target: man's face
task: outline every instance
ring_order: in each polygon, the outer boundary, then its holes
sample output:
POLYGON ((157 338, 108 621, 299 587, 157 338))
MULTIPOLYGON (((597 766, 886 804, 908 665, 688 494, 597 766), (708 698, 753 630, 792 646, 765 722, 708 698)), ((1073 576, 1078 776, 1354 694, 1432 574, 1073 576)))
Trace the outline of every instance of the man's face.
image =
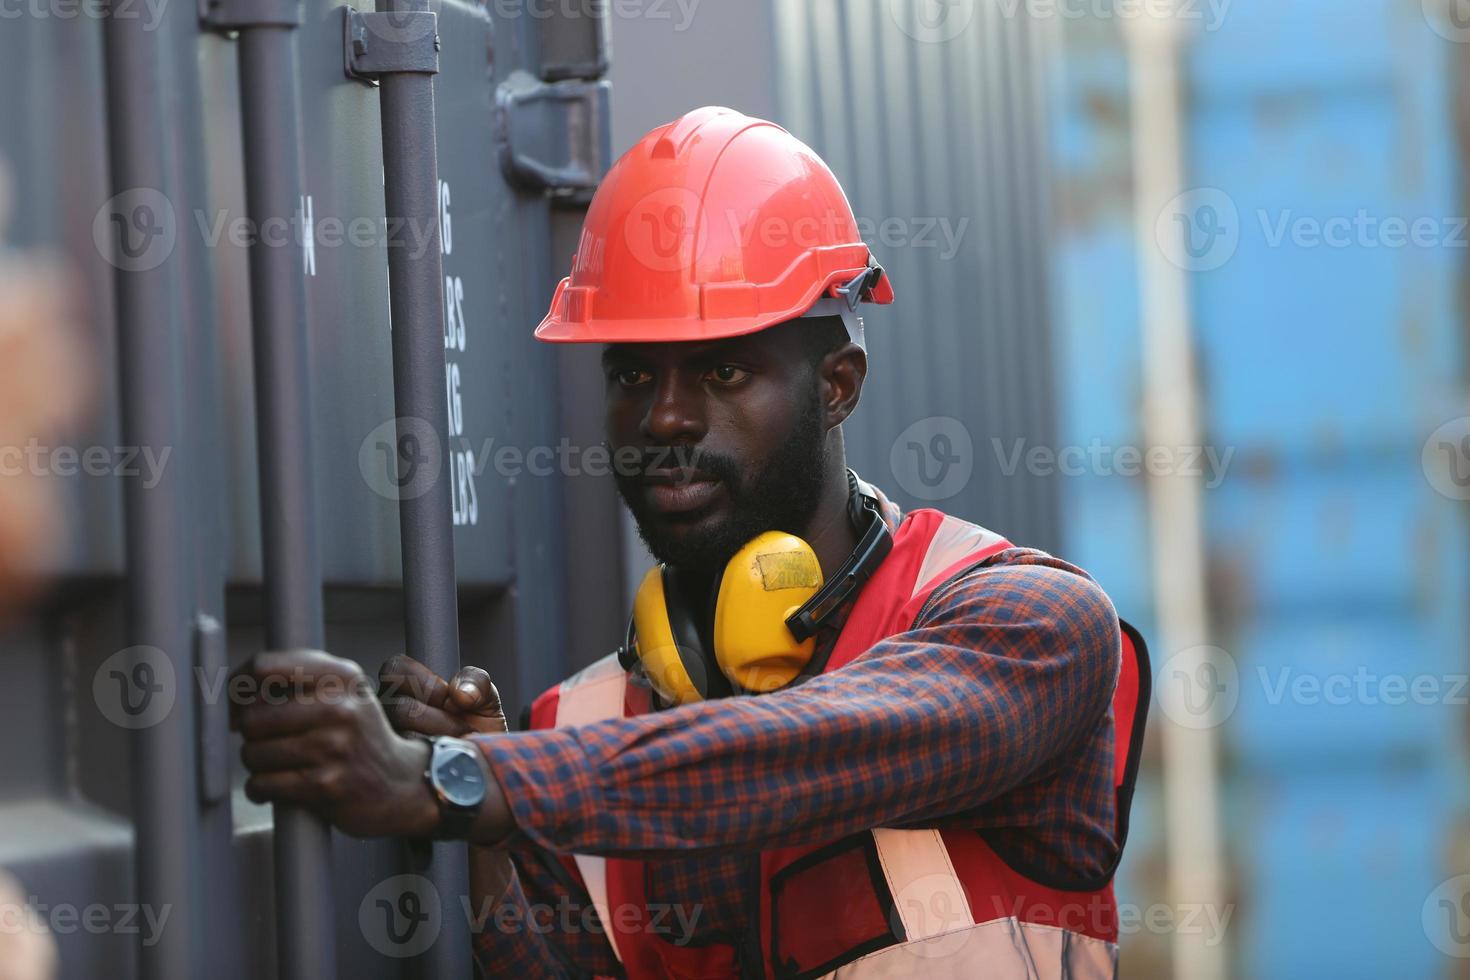
POLYGON ((826 433, 819 384, 813 365, 800 346, 797 322, 743 337, 705 342, 614 344, 604 350, 607 434, 613 453, 635 446, 643 460, 633 473, 620 466, 615 477, 620 491, 636 520, 641 536, 656 559, 683 569, 710 572, 722 566, 739 547, 763 531, 774 529, 803 534, 818 505, 826 459, 826 433))

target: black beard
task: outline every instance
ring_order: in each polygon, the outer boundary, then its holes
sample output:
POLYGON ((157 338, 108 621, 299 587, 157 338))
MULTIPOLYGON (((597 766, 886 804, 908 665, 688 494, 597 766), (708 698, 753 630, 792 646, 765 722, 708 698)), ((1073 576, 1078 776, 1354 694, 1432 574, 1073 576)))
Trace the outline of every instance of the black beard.
POLYGON ((641 476, 617 471, 615 477, 620 494, 635 518, 641 539, 655 559, 688 573, 710 575, 722 569, 739 548, 764 531, 777 530, 799 535, 806 531, 820 503, 827 462, 827 451, 819 394, 814 386, 810 399, 794 421, 790 432, 759 472, 743 472, 737 460, 696 449, 690 463, 702 473, 722 481, 731 501, 725 517, 717 525, 695 537, 680 537, 671 533, 668 519, 644 505, 641 476))

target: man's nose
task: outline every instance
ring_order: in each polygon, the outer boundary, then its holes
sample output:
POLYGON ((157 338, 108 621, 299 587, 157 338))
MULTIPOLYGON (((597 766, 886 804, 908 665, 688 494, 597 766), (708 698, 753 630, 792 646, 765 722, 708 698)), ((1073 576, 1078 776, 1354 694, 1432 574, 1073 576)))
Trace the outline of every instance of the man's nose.
POLYGON ((698 386, 690 384, 675 371, 659 376, 656 382, 653 397, 641 425, 642 434, 653 445, 666 445, 696 443, 705 436, 706 428, 704 408, 698 386))

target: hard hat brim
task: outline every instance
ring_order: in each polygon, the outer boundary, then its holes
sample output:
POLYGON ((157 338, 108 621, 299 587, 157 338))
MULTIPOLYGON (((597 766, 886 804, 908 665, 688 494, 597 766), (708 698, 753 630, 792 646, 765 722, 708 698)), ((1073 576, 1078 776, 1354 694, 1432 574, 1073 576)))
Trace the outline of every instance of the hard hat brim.
POLYGON ((694 321, 686 319, 598 320, 579 322, 557 322, 548 318, 535 331, 536 340, 554 343, 608 343, 693 342, 723 339, 755 333, 799 315, 798 311, 763 316, 694 321))
MULTIPOLYGON (((827 280, 789 309, 728 317, 624 318, 598 318, 576 319, 559 315, 565 307, 560 301, 563 291, 571 285, 570 277, 563 279, 557 288, 548 314, 533 333, 539 341, 554 343, 635 343, 698 342, 724 339, 751 334, 804 315, 820 299, 834 295, 834 289, 869 268, 837 270, 827 276, 827 280)), ((893 302, 893 289, 886 275, 879 267, 876 281, 863 298, 865 302, 887 304, 893 302)))

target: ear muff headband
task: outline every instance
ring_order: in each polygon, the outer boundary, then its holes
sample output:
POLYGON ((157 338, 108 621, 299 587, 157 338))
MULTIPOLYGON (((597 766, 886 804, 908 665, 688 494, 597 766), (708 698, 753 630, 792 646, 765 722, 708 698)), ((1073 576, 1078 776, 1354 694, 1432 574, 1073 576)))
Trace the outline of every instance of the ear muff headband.
POLYGON ((867 522, 858 544, 845 562, 816 594, 786 619, 785 624, 797 642, 803 642, 813 636, 824 621, 866 582, 892 548, 892 537, 883 518, 875 491, 848 470, 854 525, 864 527, 858 516, 865 513, 867 522))

